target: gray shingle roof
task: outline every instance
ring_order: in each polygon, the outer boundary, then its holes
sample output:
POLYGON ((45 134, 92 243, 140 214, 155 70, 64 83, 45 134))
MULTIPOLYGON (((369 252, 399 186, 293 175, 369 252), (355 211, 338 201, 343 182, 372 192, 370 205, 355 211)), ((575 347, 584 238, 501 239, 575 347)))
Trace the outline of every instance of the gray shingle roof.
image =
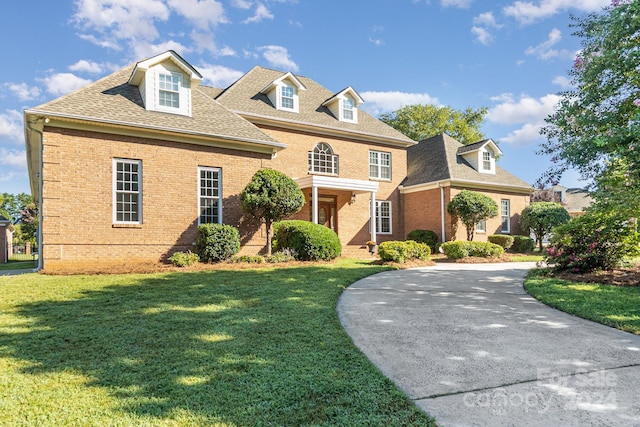
MULTIPOLYGON (((532 188, 529 184, 496 165, 496 174, 481 173, 476 170, 460 155, 460 149, 464 145, 444 133, 421 141, 416 145, 409 147, 407 152, 408 164, 407 178, 403 184, 404 187, 435 182, 444 180, 465 181, 473 181, 488 185, 519 187, 523 189, 532 188)), ((480 144, 487 141, 482 141, 473 145, 480 144)))
POLYGON ((99 122, 116 123, 134 127, 168 129, 178 132, 200 135, 214 138, 237 139, 271 145, 280 143, 240 116, 226 109, 214 99, 220 91, 197 87, 192 92, 192 117, 146 110, 137 87, 127 83, 135 65, 130 65, 79 90, 28 110, 29 114, 36 114, 72 117, 99 122))
POLYGON ((413 140, 360 109, 358 111, 358 124, 339 121, 327 108, 321 105, 336 94, 307 77, 295 75, 307 89, 299 92, 299 113, 278 110, 273 106, 267 96, 259 92, 266 86, 286 73, 257 66, 252 69, 218 96, 217 100, 226 107, 246 117, 255 116, 264 117, 284 123, 289 122, 299 123, 323 128, 350 132, 356 137, 365 137, 369 134, 388 139, 390 143, 399 143, 405 146, 416 144, 413 140))

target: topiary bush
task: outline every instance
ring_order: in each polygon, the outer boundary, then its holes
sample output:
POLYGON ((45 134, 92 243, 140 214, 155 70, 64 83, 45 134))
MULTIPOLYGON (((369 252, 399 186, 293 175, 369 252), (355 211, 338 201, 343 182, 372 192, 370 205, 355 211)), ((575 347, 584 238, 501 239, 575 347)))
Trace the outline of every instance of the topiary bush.
POLYGON ((203 224, 198 227, 198 234, 196 244, 197 251, 201 261, 211 263, 223 261, 228 259, 239 252, 240 248, 240 237, 238 229, 230 225, 220 224, 203 224))
POLYGON ((200 261, 198 254, 190 251, 184 252, 175 252, 168 260, 174 265, 178 267, 182 267, 189 266, 196 263, 200 261))
POLYGON ((533 238, 527 236, 513 235, 514 241, 510 249, 511 252, 520 253, 527 253, 533 251, 535 246, 535 242, 533 238))
POLYGON ((322 225, 300 220, 287 220, 274 223, 274 238, 273 248, 276 252, 287 248, 295 251, 298 260, 308 261, 325 260, 332 260, 340 256, 342 250, 342 246, 337 234, 330 229, 322 225))
POLYGON ((410 232, 407 236, 407 240, 411 240, 429 245, 431 253, 435 253, 438 248, 439 239, 437 234, 431 230, 425 230, 417 229, 410 232))
POLYGON ((449 258, 454 259, 460 259, 468 257, 499 258, 504 254, 504 250, 502 246, 489 242, 463 241, 444 242, 441 246, 445 255, 449 258))
POLYGON ((640 239, 635 222, 613 212, 588 211, 582 216, 574 218, 567 223, 553 229, 553 236, 547 249, 546 262, 558 271, 568 271, 576 273, 582 273, 600 270, 611 270, 621 265, 625 259, 638 256, 640 239))
POLYGON ((416 259, 428 261, 431 253, 430 247, 425 243, 421 243, 411 240, 405 241, 391 241, 383 242, 379 245, 378 254, 382 261, 391 262, 404 263, 408 260, 416 259))
POLYGON ((514 242, 514 237, 510 235, 491 235, 489 236, 488 237, 488 241, 492 243, 500 245, 503 249, 507 250, 511 248, 514 242))

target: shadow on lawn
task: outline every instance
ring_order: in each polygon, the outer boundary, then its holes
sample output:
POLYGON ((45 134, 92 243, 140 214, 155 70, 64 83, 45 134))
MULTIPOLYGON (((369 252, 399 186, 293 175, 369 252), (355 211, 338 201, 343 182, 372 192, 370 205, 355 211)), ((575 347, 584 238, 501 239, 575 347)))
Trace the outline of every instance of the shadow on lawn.
MULTIPOLYGON (((369 402, 358 396, 365 387, 394 395, 390 383, 376 374, 342 330, 335 314, 335 301, 341 289, 335 278, 336 270, 319 267, 281 270, 220 271, 131 277, 129 283, 116 282, 84 293, 74 300, 37 302, 19 307, 19 315, 30 319, 30 332, 0 336, 0 346, 7 346, 14 357, 36 362, 27 373, 46 373, 72 369, 93 379, 92 386, 106 387, 119 401, 119 410, 142 416, 172 418, 178 411, 208 422, 228 422, 240 425, 268 424, 289 425, 335 422, 337 415, 371 413, 392 417, 397 410, 415 416, 406 401, 398 398, 369 402)), ((367 275, 371 268, 360 267, 340 272, 340 283, 367 275)))

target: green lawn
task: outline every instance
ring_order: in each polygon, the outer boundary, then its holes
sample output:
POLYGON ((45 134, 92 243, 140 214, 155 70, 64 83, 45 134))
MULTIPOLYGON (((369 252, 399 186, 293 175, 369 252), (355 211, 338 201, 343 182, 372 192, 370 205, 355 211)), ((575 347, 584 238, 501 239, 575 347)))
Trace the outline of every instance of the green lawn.
POLYGON ((543 270, 532 270, 525 282, 525 288, 532 296, 546 304, 572 314, 626 331, 636 334, 640 334, 640 286, 626 287, 588 283, 576 283, 544 276, 543 270))
POLYGON ((0 271, 5 270, 15 270, 28 269, 32 269, 36 268, 36 262, 31 256, 28 260, 10 260, 6 263, 0 264, 0 271))
POLYGON ((253 270, 168 273, 145 275, 55 276, 31 274, 0 278, 0 426, 222 426, 313 425, 426 426, 435 425, 359 352, 338 322, 335 306, 342 289, 356 280, 385 269, 362 261, 344 260, 337 263, 285 268, 273 267, 253 270))

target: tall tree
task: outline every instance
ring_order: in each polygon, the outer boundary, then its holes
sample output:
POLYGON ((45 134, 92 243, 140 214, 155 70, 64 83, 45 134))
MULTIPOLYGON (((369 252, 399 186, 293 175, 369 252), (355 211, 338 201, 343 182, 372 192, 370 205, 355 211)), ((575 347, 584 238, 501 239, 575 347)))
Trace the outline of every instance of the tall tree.
POLYGON ((540 153, 552 156, 553 166, 542 176, 541 181, 557 182, 565 171, 571 168, 576 169, 583 178, 592 182, 596 200, 605 201, 610 209, 623 210, 634 216, 640 207, 640 66, 640 2, 631 0, 613 0, 610 6, 599 12, 573 19, 572 27, 577 28, 574 34, 582 39, 582 49, 569 73, 574 89, 561 93, 561 100, 555 113, 546 119, 547 125, 541 130, 548 140, 541 145, 540 153))
POLYGON ((452 198, 447 207, 448 213, 452 215, 457 222, 459 218, 466 227, 467 237, 467 241, 473 241, 476 225, 481 221, 497 216, 498 212, 498 206, 496 202, 488 196, 481 193, 467 190, 463 190, 452 198))
POLYGON ((570 220, 570 216, 567 210, 558 203, 546 201, 541 201, 532 203, 523 210, 519 222, 522 229, 534 234, 541 253, 543 249, 543 240, 545 236, 550 234, 553 228, 562 225, 570 220))
POLYGON ((265 223, 267 240, 267 255, 271 255, 272 243, 272 234, 271 230, 273 222, 286 218, 300 211, 304 204, 304 196, 297 183, 283 173, 273 169, 262 169, 257 171, 240 195, 240 200, 244 210, 265 223))
POLYGON ((415 141, 419 141, 443 133, 447 134, 464 144, 468 144, 480 141, 485 138, 480 129, 488 110, 485 106, 477 109, 467 108, 461 111, 448 106, 440 107, 427 104, 417 104, 403 107, 393 112, 381 114, 379 119, 415 141))
POLYGON ((10 193, 2 193, 0 196, 0 215, 1 215, 15 223, 19 222, 21 217, 21 213, 28 204, 34 203, 31 195, 24 193, 20 193, 15 195, 10 193))

